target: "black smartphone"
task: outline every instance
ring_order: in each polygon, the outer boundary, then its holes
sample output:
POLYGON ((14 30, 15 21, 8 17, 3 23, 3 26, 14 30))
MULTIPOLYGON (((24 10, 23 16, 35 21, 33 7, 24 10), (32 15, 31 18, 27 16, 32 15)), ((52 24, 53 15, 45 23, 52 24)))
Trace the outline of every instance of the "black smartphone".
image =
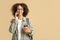
POLYGON ((28 25, 24 25, 24 27, 28 27, 28 25))

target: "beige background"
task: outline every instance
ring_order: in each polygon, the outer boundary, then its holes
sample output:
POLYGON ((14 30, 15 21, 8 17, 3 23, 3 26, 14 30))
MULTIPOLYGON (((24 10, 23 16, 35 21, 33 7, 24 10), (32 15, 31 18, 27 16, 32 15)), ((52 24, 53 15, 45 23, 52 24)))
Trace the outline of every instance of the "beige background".
POLYGON ((34 28, 35 33, 34 36, 34 40, 60 40, 60 1, 58 0, 0 0, 0 40, 11 40, 11 38, 12 34, 10 32, 9 34, 8 28, 9 30, 10 21, 13 17, 11 13, 11 9, 10 11, 12 5, 15 3, 19 2, 23 2, 27 4, 30 10, 30 11, 27 17, 29 17, 31 21, 34 28))

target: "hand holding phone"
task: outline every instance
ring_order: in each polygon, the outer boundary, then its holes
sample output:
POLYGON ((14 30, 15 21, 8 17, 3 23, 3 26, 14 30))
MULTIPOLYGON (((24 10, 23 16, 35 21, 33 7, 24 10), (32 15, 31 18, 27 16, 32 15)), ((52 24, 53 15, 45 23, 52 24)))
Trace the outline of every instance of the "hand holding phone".
POLYGON ((23 32, 30 33, 31 32, 30 27, 29 29, 28 25, 24 25, 23 29, 25 31, 23 32))

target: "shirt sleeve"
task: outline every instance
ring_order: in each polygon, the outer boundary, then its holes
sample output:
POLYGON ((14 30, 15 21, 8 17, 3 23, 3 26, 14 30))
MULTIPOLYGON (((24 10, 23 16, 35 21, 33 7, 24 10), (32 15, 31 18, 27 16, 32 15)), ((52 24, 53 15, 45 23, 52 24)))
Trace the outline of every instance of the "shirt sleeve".
POLYGON ((28 17, 28 24, 31 31, 31 33, 29 33, 29 36, 33 36, 34 34, 34 30, 30 19, 28 17))
POLYGON ((16 29, 14 20, 13 18, 10 22, 9 32, 12 33, 14 33, 16 29))

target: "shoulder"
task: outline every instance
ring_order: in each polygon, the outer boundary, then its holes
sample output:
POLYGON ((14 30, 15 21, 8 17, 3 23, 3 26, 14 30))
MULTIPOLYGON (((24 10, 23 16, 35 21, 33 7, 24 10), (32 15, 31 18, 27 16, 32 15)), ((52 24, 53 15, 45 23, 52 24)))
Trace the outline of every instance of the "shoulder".
POLYGON ((12 18, 10 22, 14 22, 15 21, 14 17, 13 20, 12 18))
POLYGON ((23 20, 29 20, 29 18, 27 17, 23 17, 23 20))
POLYGON ((27 18, 25 19, 29 22, 31 22, 30 18, 27 18))
POLYGON ((26 19, 29 19, 27 16, 26 19))

